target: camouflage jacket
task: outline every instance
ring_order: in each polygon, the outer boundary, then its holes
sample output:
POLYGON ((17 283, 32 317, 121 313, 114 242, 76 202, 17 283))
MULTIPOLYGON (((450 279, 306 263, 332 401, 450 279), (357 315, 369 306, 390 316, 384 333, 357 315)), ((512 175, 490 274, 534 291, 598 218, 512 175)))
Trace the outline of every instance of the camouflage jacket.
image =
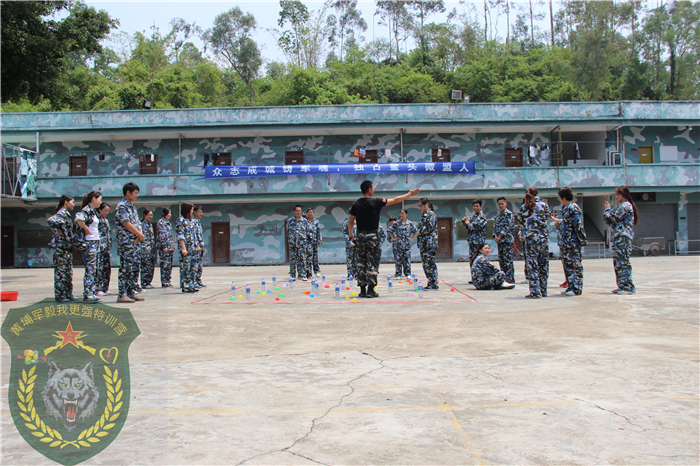
POLYGON ((579 249, 587 244, 586 234, 583 225, 583 214, 579 206, 575 203, 571 202, 561 210, 561 217, 559 228, 558 242, 560 249, 579 249))
POLYGON ((52 236, 48 247, 64 250, 72 250, 73 246, 72 242, 73 236, 73 221, 70 213, 64 206, 54 215, 49 218, 47 222, 52 232, 52 236))
MULTIPOLYGON (((193 220, 182 216, 178 220, 175 227, 178 241, 184 241, 186 250, 187 250, 188 254, 193 253, 196 249, 196 235, 193 220)), ((181 246, 177 248, 181 251, 181 246)))
POLYGON ((548 240, 548 225, 547 223, 550 218, 549 207, 541 200, 535 202, 535 207, 532 212, 528 211, 527 209, 521 210, 523 221, 523 226, 520 234, 530 241, 543 242, 548 240))
POLYGON ((322 241, 322 236, 320 224, 319 219, 315 218, 309 222, 309 244, 313 247, 317 247, 322 241))
POLYGON ((287 220, 287 235, 290 248, 291 247, 300 248, 304 248, 308 247, 310 234, 310 223, 303 215, 298 221, 294 215, 287 220))
POLYGON ((411 221, 407 220, 406 223, 402 223, 401 220, 397 220, 388 231, 396 238, 394 245, 398 250, 409 250, 411 246, 410 242, 413 235, 416 233, 417 229, 415 225, 411 221))
POLYGON ((100 236, 100 251, 104 253, 104 252, 111 251, 112 243, 111 228, 107 219, 105 218, 99 217, 99 223, 98 227, 100 236))
POLYGON ((492 265, 487 257, 480 253, 475 259, 471 266, 471 275, 473 283, 477 288, 487 286, 489 279, 498 273, 499 269, 492 265))
POLYGON ((153 249, 155 245, 155 240, 154 236, 153 227, 150 222, 145 219, 141 221, 141 230, 144 235, 144 240, 140 243, 141 247, 144 251, 153 249))
POLYGON ((168 249, 168 252, 173 252, 176 246, 173 234, 172 226, 168 220, 164 218, 158 220, 156 244, 159 251, 161 251, 166 248, 168 249))
POLYGON ((380 244, 386 241, 387 237, 386 233, 382 225, 379 225, 378 228, 378 235, 380 239, 380 244))
MULTIPOLYGON (((354 243, 354 240, 351 241, 349 238, 349 219, 346 219, 343 224, 342 230, 346 243, 346 247, 349 247, 350 243, 354 243)), ((357 224, 355 223, 353 227, 353 234, 356 238, 357 232, 357 224)))
POLYGON ((192 220, 195 232, 196 242, 196 246, 200 246, 200 249, 204 249, 203 228, 200 221, 197 219, 193 218, 192 220))
POLYGON ((502 235, 501 242, 504 243, 513 243, 514 239, 514 217, 512 212, 506 208, 503 212, 499 212, 495 218, 493 232, 493 237, 494 239, 502 235))
POLYGON ((133 245, 136 239, 136 235, 127 230, 123 223, 124 222, 130 222, 137 230, 141 230, 141 226, 136 207, 125 199, 122 199, 117 205, 115 212, 116 234, 117 241, 119 245, 129 244, 133 245))
POLYGON ((485 244, 485 236, 487 225, 487 220, 485 216, 482 211, 477 214, 472 215, 469 219, 470 223, 468 224, 462 220, 463 225, 467 228, 468 232, 468 242, 472 244, 485 244))
POLYGON ((634 213, 633 208, 630 202, 624 201, 614 210, 610 207, 606 208, 603 216, 605 223, 612 228, 613 241, 631 241, 634 236, 633 228, 634 224, 634 213))
POLYGON ((438 235, 437 226, 437 219, 436 215, 431 209, 422 214, 420 222, 417 228, 419 235, 417 238, 418 246, 421 251, 437 247, 437 239, 438 235))

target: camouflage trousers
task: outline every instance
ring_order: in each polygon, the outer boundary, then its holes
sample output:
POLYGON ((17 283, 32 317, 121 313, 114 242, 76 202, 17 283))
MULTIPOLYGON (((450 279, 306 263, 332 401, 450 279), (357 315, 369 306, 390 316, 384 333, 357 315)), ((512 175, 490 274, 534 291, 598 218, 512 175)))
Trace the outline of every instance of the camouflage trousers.
POLYGON ((152 280, 153 280, 155 264, 155 259, 152 248, 147 248, 143 247, 145 248, 141 248, 140 257, 140 263, 141 285, 142 288, 151 285, 152 280))
MULTIPOLYGON (((526 259, 527 255, 527 248, 526 241, 522 241, 522 255, 523 259, 526 259)), ((528 276, 528 264, 527 260, 524 260, 524 274, 527 279, 528 276)))
POLYGON ((307 249, 304 247, 296 247, 290 246, 290 277, 295 278, 308 278, 310 273, 307 269, 307 249))
POLYGON ((203 280, 201 280, 203 269, 203 260, 204 250, 195 253, 193 258, 194 270, 195 280, 195 284, 201 285, 203 280))
POLYGON ((72 250, 65 250, 56 248, 53 255, 54 261, 54 288, 55 298, 57 301, 65 298, 71 297, 73 293, 73 287, 72 280, 73 276, 72 259, 72 250))
POLYGON ((395 256, 396 260, 395 269, 396 276, 403 275, 407 276, 411 276, 411 260, 410 249, 395 249, 395 256))
MULTIPOLYGON (((475 243, 469 242, 469 264, 471 264, 476 256, 477 256, 479 252, 478 248, 480 245, 479 243, 475 243)), ((471 274, 471 269, 470 272, 471 274)))
POLYGON ((118 247, 118 253, 120 261, 118 280, 118 290, 119 296, 133 296, 138 289, 138 282, 140 267, 140 246, 129 243, 127 244, 120 244, 118 247))
POLYGON ((434 246, 432 247, 419 247, 420 251, 423 270, 426 277, 428 281, 427 286, 438 286, 438 273, 437 266, 435 261, 437 248, 434 246))
POLYGON ((161 285, 163 286, 171 284, 171 280, 173 264, 173 256, 174 252, 169 249, 167 253, 163 253, 162 248, 159 252, 160 262, 160 267, 161 285))
POLYGON ((320 268, 318 254, 318 245, 311 247, 307 252, 307 269, 310 274, 320 273, 320 268))
POLYGON ((99 240, 85 240, 87 247, 82 253, 82 258, 85 268, 83 283, 84 283, 84 299, 88 299, 90 297, 96 296, 98 281, 99 283, 99 240))
POLYGON ((504 272, 506 280, 514 280, 514 267, 512 254, 513 252, 513 244, 501 241, 498 245, 498 254, 500 269, 504 272))
POLYGON ((99 252, 99 277, 97 287, 97 291, 108 292, 109 287, 111 278, 111 258, 109 250, 104 250, 99 252))
POLYGON ((632 279, 632 269, 630 261, 631 244, 631 240, 615 240, 612 245, 613 255, 613 261, 618 289, 629 291, 636 291, 636 289, 632 279))
POLYGON ((547 297, 547 286, 549 270, 549 259, 548 257, 549 251, 547 239, 543 241, 538 241, 526 239, 527 246, 526 247, 527 254, 526 255, 527 268, 530 294, 535 297, 547 297))
MULTIPOLYGON (((357 277, 358 273, 357 261, 357 257, 356 252, 357 246, 346 246, 345 250, 346 252, 346 260, 347 276, 350 277, 350 276, 357 277)), ((357 238, 354 239, 357 240, 357 238)))
POLYGON ((488 290, 496 288, 503 284, 506 279, 506 274, 502 271, 497 271, 494 275, 474 280, 474 285, 476 289, 483 290, 488 290))
POLYGON ((560 256, 566 278, 567 286, 567 291, 572 291, 578 295, 582 293, 583 285, 583 270, 581 250, 580 248, 560 248, 560 256))
POLYGON ((190 250, 184 256, 180 250, 180 289, 192 289, 194 288, 196 276, 195 271, 195 255, 197 254, 196 250, 190 250))
POLYGON ((356 253, 357 257, 357 282, 359 286, 367 286, 369 290, 373 290, 377 283, 377 279, 379 263, 381 259, 381 242, 378 233, 376 232, 358 233, 355 243, 357 249, 356 253))

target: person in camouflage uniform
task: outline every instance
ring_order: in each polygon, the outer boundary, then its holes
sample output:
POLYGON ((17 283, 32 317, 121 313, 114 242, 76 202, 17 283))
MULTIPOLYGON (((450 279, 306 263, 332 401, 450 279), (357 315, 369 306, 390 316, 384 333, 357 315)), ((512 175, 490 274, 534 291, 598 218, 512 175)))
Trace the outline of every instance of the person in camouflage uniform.
MULTIPOLYGON (((523 232, 525 228, 524 221, 525 216, 530 215, 525 205, 525 198, 523 198, 523 203, 520 208, 517 216, 520 232, 519 234, 521 242, 523 248, 522 255, 525 259, 527 256, 527 244, 523 232)), ((526 196, 529 192, 534 198, 535 202, 543 202, 546 211, 546 217, 549 218, 550 214, 549 206, 539 197, 537 188, 529 187, 526 191, 526 196)), ((528 261, 524 260, 524 272, 526 279, 523 283, 530 283, 527 279, 529 275, 528 268, 528 261)))
POLYGON ((307 252, 308 256, 307 269, 311 275, 315 274, 319 278, 321 275, 318 254, 318 249, 322 243, 322 234, 319 220, 314 217, 314 209, 308 208, 306 212, 309 223, 309 236, 308 240, 309 248, 307 252))
POLYGON ((54 250, 54 286, 55 300, 61 302, 75 301, 77 299, 73 295, 73 286, 72 282, 73 272, 72 264, 73 242, 73 222, 70 212, 75 207, 74 198, 68 195, 62 195, 56 208, 56 214, 49 218, 47 222, 51 229, 52 235, 48 246, 54 250))
POLYGON ((349 212, 349 222, 348 227, 350 240, 356 239, 353 230, 357 224, 357 238, 356 242, 357 266, 358 271, 357 280, 360 290, 359 297, 374 298, 379 296, 376 292, 378 269, 381 258, 381 239, 379 222, 381 210, 384 206, 398 203, 417 194, 420 190, 416 188, 411 189, 407 194, 390 199, 373 197, 374 193, 374 186, 372 181, 366 180, 361 183, 362 197, 354 202, 349 212))
POLYGON ((110 204, 103 202, 98 209, 99 221, 100 246, 99 257, 99 276, 97 288, 97 296, 109 295, 109 286, 111 278, 111 249, 112 245, 111 230, 107 217, 110 211, 110 204))
POLYGON ((548 226, 547 222, 550 216, 549 208, 542 200, 536 201, 534 196, 528 192, 525 201, 526 207, 523 218, 524 225, 521 233, 524 237, 526 245, 526 257, 530 294, 525 297, 537 299, 547 296, 547 285, 549 270, 548 226))
POLYGON ((432 205, 427 198, 421 198, 418 202, 418 206, 422 214, 421 219, 413 238, 418 238, 417 242, 421 257, 423 269, 428 281, 427 285, 423 290, 435 290, 439 289, 438 282, 438 272, 435 260, 437 251, 437 240, 438 236, 436 215, 432 209, 432 205))
POLYGON ((131 303, 135 301, 141 301, 145 299, 137 296, 140 265, 140 243, 144 238, 141 228, 137 210, 133 203, 139 197, 139 188, 135 183, 131 182, 124 185, 123 190, 124 197, 117 205, 115 211, 116 235, 120 262, 119 275, 119 294, 117 302, 122 303, 131 303))
POLYGON ((563 187, 558 192, 558 196, 563 208, 561 212, 561 219, 551 217, 558 231, 558 243, 560 251, 560 257, 566 278, 567 288, 561 292, 567 296, 577 296, 582 294, 583 286, 582 248, 587 242, 583 224, 583 214, 580 208, 573 200, 573 190, 569 187, 563 187))
POLYGON ((633 227, 639 223, 638 211, 627 186, 622 186, 615 189, 616 199, 619 205, 614 211, 606 198, 605 203, 604 222, 612 228, 613 263, 616 277, 617 288, 612 292, 618 294, 628 294, 635 293, 636 289, 632 279, 632 269, 630 261, 631 245, 634 236, 633 227))
POLYGON ((192 293, 200 291, 195 286, 195 273, 193 261, 197 250, 197 241, 194 222, 192 217, 194 206, 188 202, 184 202, 181 206, 181 215, 175 226, 177 239, 179 244, 180 258, 180 286, 183 293, 192 293))
POLYGON ((307 255, 309 247, 308 243, 310 232, 310 225, 307 219, 302 216, 302 206, 296 205, 293 210, 294 216, 288 219, 286 224, 290 255, 290 278, 295 279, 299 276, 303 281, 307 281, 311 273, 307 267, 307 255))
POLYGON ((145 209, 141 221, 141 226, 144 239, 141 243, 140 254, 140 259, 141 287, 144 289, 153 289, 151 283, 153 279, 155 264, 155 238, 152 225, 153 213, 150 209, 145 209))
MULTIPOLYGON (((346 252, 346 259, 347 277, 356 277, 358 272, 357 267, 357 258, 356 253, 355 242, 350 239, 349 224, 349 220, 345 219, 342 229, 346 244, 345 250, 346 252)), ((353 227, 353 237, 357 236, 357 229, 355 224, 353 227)))
POLYGON ((395 276, 398 278, 403 274, 407 277, 411 277, 411 253, 410 253, 412 237, 416 234, 417 228, 412 222, 407 219, 408 211, 405 209, 401 209, 399 220, 393 224, 389 232, 394 239, 393 245, 395 248, 397 260, 396 258, 395 276))
POLYGON ((81 211, 76 214, 76 223, 77 227, 83 230, 86 246, 82 253, 82 259, 85 267, 84 274, 84 301, 88 303, 95 303, 100 301, 96 294, 99 277, 99 254, 100 244, 99 219, 96 210, 101 204, 101 192, 92 191, 84 197, 81 211))
POLYGON ((499 197, 497 200, 497 205, 500 211, 495 218, 493 232, 493 237, 497 244, 498 248, 498 255, 500 267, 506 278, 506 282, 510 283, 514 283, 514 268, 512 255, 514 238, 514 217, 512 212, 507 209, 507 202, 505 197, 499 197))
POLYGON ((172 215, 170 209, 163 207, 162 214, 162 218, 158 220, 156 245, 160 259, 160 265, 161 285, 163 288, 168 287, 172 287, 171 279, 173 264, 173 257, 176 246, 171 223, 169 221, 172 215))
POLYGON ((472 203, 474 214, 470 217, 465 216, 461 221, 468 232, 467 240, 468 240, 470 255, 470 264, 478 253, 477 247, 485 243, 485 236, 487 225, 487 220, 482 211, 482 201, 476 200, 472 203))
POLYGON ((195 288, 207 287, 202 282, 203 262, 203 258, 206 251, 203 236, 203 228, 201 224, 201 219, 203 215, 203 211, 202 206, 198 205, 194 207, 193 214, 193 223, 195 228, 196 242, 196 253, 193 262, 195 277, 195 288))
POLYGON ((397 220, 395 216, 389 216, 389 225, 387 231, 388 236, 387 238, 389 242, 392 246, 392 253, 394 260, 395 266, 398 267, 397 262, 397 251, 394 236, 392 236, 393 229, 393 225, 395 224, 397 220))
POLYGON ((513 288, 515 284, 505 284, 506 276, 504 272, 498 269, 491 264, 488 258, 491 251, 489 244, 483 244, 478 247, 478 253, 471 264, 473 283, 476 288, 480 290, 501 289, 507 288, 508 289, 513 288))

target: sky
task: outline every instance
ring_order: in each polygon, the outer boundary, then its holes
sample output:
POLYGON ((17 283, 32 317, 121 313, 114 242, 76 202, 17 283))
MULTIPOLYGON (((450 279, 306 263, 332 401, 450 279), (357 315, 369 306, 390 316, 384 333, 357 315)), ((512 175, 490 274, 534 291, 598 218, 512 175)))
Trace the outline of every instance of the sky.
MULTIPOLYGON (((89 0, 85 3, 99 10, 106 10, 111 17, 119 20, 120 26, 117 32, 124 31, 132 34, 139 31, 149 33, 154 24, 163 34, 170 30, 169 23, 173 18, 180 17, 191 23, 194 22, 204 29, 212 28, 215 16, 238 5, 243 11, 253 14, 258 24, 258 29, 254 37, 261 49, 263 57, 269 61, 285 61, 284 56, 272 35, 266 30, 277 28, 277 22, 280 9, 278 0, 259 0, 254 2, 180 1, 101 1, 89 0)), ((379 25, 379 16, 373 18, 376 8, 374 1, 361 0, 357 3, 369 28, 364 34, 366 40, 371 41, 373 33, 377 37, 388 37, 389 31, 386 26, 379 25)), ((445 4, 448 12, 456 7, 460 11, 466 8, 455 0, 446 0, 445 4)), ((310 10, 318 10, 324 3, 320 1, 303 1, 310 10)), ((447 14, 437 14, 430 18, 432 22, 446 22, 447 14)), ((190 39, 198 48, 202 49, 201 41, 197 39, 190 39)), ((483 4, 481 0, 475 0, 475 4, 483 4)))

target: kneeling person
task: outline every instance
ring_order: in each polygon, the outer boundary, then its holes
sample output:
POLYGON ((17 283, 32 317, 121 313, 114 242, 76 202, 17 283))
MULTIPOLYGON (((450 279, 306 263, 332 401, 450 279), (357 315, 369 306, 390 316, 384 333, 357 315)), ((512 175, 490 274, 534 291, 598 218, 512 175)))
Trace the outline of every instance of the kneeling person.
POLYGON ((478 245, 476 257, 472 260, 471 269, 473 283, 476 288, 481 290, 498 289, 509 289, 514 287, 514 284, 504 283, 506 279, 505 273, 499 270, 491 264, 488 258, 491 251, 488 244, 478 245))

